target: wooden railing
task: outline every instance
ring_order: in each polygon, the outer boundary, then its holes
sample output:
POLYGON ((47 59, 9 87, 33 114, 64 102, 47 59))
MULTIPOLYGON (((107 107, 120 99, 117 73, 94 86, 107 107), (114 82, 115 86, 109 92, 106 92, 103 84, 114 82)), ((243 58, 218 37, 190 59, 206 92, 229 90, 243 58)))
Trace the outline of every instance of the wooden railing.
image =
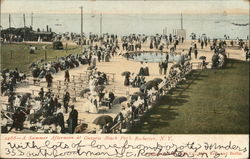
MULTIPOLYGON (((138 106, 134 111, 130 117, 127 117, 121 121, 117 123, 111 128, 111 132, 114 133, 122 133, 123 128, 128 129, 130 129, 126 126, 131 124, 132 127, 136 125, 148 110, 150 106, 151 107, 153 107, 153 103, 158 100, 161 95, 166 95, 164 94, 160 94, 160 92, 159 92, 155 95, 156 97, 157 98, 152 101, 149 101, 149 98, 147 102, 148 103, 148 107, 144 107, 146 106, 143 104, 142 106, 138 106)), ((171 89, 175 87, 179 82, 183 80, 183 76, 184 76, 188 75, 191 71, 192 70, 191 68, 192 64, 189 69, 188 67, 186 71, 186 72, 182 73, 184 74, 182 76, 179 72, 175 77, 178 79, 169 79, 175 84, 170 86, 165 85, 162 87, 166 87, 167 92, 171 89)))

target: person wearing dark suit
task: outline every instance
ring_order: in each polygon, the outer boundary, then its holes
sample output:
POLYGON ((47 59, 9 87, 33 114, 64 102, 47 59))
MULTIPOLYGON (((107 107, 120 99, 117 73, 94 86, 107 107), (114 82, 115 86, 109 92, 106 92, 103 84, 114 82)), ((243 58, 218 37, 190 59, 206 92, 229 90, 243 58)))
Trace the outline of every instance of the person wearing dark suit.
POLYGON ((166 58, 167 62, 169 59, 169 53, 167 51, 166 58))
POLYGON ((65 133, 65 126, 63 113, 59 112, 61 113, 58 113, 56 117, 57 117, 57 121, 59 126, 61 127, 61 131, 59 132, 64 133, 65 133))
POLYGON ((65 73, 65 82, 70 82, 70 77, 69 70, 66 70, 65 73))
POLYGON ((146 61, 144 67, 143 65, 144 72, 144 76, 149 76, 149 69, 146 61))
POLYGON ((73 105, 69 108, 71 108, 71 112, 69 113, 69 117, 67 121, 69 130, 69 133, 73 133, 76 126, 77 126, 78 122, 78 112, 74 107, 74 105, 73 105))
POLYGON ((97 51, 98 62, 102 61, 101 60, 101 57, 102 55, 100 50, 97 51))
POLYGON ((70 100, 70 96, 69 92, 66 92, 63 99, 63 105, 65 109, 66 113, 68 113, 68 104, 70 100))
POLYGON ((47 83, 47 87, 52 87, 53 78, 51 74, 49 73, 45 76, 47 83))
POLYGON ((145 74, 144 67, 143 66, 143 62, 141 62, 141 66, 139 72, 139 76, 144 76, 145 74))
POLYGON ((159 73, 161 76, 163 67, 163 62, 162 61, 158 63, 160 64, 158 65, 159 67, 159 73))
POLYGON ((125 75, 124 86, 129 86, 130 84, 129 80, 130 76, 131 75, 127 74, 125 75))
POLYGON ((21 110, 21 108, 18 108, 16 112, 14 113, 12 118, 13 122, 12 126, 11 127, 8 131, 9 132, 14 128, 17 130, 15 131, 19 130, 19 131, 23 130, 23 125, 26 118, 24 111, 21 110))
POLYGON ((41 101, 43 100, 45 93, 44 94, 44 90, 45 89, 41 88, 38 94, 41 101))
POLYGON ((191 60, 192 47, 190 47, 189 50, 188 55, 191 60))
POLYGON ((195 50, 194 48, 195 59, 197 59, 198 53, 197 47, 195 50))
POLYGON ((168 66, 168 62, 169 61, 165 60, 162 65, 164 71, 164 75, 166 75, 168 66))

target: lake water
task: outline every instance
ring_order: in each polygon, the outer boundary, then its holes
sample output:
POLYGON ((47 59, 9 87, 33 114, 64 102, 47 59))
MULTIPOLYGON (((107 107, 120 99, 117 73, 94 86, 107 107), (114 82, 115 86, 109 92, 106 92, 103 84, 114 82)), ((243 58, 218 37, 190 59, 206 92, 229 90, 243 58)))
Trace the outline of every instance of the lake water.
MULTIPOLYGON (((140 14, 122 15, 114 15, 111 14, 107 15, 103 15, 103 33, 114 33, 120 35, 127 35, 132 33, 141 34, 151 35, 157 33, 162 34, 163 28, 167 27, 167 33, 173 33, 173 29, 180 29, 180 15, 165 15, 149 14, 144 15, 140 14)), ((249 26, 237 26, 230 23, 235 23, 244 24, 249 23, 249 15, 183 15, 183 26, 187 31, 187 37, 193 32, 198 35, 205 34, 212 38, 223 38, 226 33, 230 38, 234 38, 238 37, 244 39, 249 35, 249 26)), ((34 29, 40 28, 46 30, 46 24, 53 29, 51 30, 58 33, 69 32, 73 32, 80 33, 80 14, 34 14, 33 25, 34 29)), ((90 32, 100 34, 100 15, 94 15, 86 14, 83 16, 84 24, 83 29, 86 34, 90 32)), ((11 22, 12 27, 23 27, 23 14, 11 14, 12 24, 11 22)), ((7 28, 9 24, 8 19, 8 14, 2 14, 2 24, 3 28, 7 28)), ((30 15, 26 15, 26 25, 30 27, 31 21, 30 15)))
MULTIPOLYGON (((159 53, 151 52, 148 52, 144 53, 139 54, 141 55, 134 56, 132 60, 142 62, 157 63, 163 61, 165 61, 166 57, 166 54, 164 53, 157 52, 159 53)), ((175 62, 179 63, 182 59, 181 55, 179 55, 169 54, 169 57, 168 61, 171 62, 175 62)))

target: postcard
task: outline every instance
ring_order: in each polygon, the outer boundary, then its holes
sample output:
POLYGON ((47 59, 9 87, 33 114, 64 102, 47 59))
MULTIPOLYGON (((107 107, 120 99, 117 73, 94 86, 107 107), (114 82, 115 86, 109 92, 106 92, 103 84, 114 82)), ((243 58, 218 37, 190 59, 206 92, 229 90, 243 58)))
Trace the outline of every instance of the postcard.
POLYGON ((143 0, 136 1, 126 0, 115 1, 107 0, 1 0, 0 14, 1 92, 1 109, 0 158, 114 158, 156 158, 160 159, 177 158, 210 159, 214 158, 227 159, 249 159, 249 59, 250 55, 249 28, 249 0, 215 0, 211 1, 199 0, 143 0))

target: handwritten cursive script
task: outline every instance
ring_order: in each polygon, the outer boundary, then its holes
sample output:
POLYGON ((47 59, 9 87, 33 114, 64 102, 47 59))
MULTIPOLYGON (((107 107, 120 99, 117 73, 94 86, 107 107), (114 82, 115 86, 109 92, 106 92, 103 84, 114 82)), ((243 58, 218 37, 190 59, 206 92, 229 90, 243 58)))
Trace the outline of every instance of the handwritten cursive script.
POLYGON ((152 156, 167 157, 200 158, 221 158, 221 157, 225 158, 232 153, 235 154, 241 154, 248 152, 247 147, 242 147, 235 145, 230 141, 225 145, 221 145, 216 143, 210 143, 206 142, 201 144, 193 142, 188 142, 182 145, 178 145, 173 143, 169 143, 161 144, 157 142, 154 145, 134 144, 129 143, 129 140, 125 140, 116 144, 101 143, 100 141, 94 140, 84 141, 86 140, 80 140, 75 143, 56 142, 49 140, 42 141, 27 141, 23 142, 19 141, 12 142, 12 141, 7 142, 7 145, 5 149, 5 155, 12 157, 26 157, 31 158, 39 156, 40 157, 56 158, 65 157, 75 157, 80 156, 84 157, 113 158, 133 158, 137 157, 146 158, 151 158, 152 156))

